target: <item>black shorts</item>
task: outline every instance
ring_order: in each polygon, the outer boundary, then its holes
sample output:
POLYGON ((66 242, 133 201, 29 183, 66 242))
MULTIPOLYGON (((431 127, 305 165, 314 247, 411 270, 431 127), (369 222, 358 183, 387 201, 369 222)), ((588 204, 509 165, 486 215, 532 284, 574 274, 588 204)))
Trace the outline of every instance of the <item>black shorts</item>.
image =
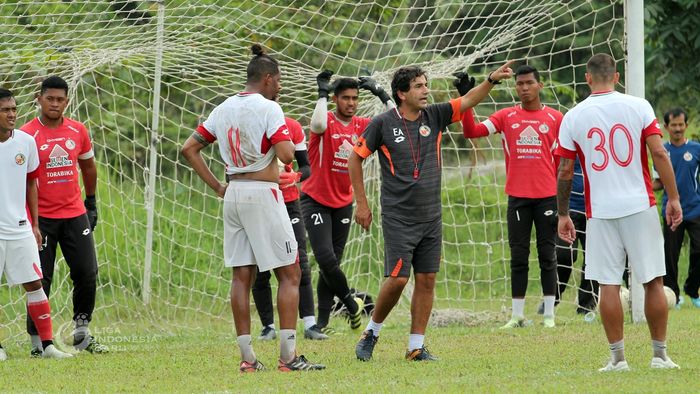
POLYGON ((385 277, 409 277, 412 266, 414 273, 435 273, 439 271, 441 257, 442 235, 442 223, 441 216, 430 222, 414 223, 388 216, 382 214, 382 227, 384 240, 385 258, 385 277))

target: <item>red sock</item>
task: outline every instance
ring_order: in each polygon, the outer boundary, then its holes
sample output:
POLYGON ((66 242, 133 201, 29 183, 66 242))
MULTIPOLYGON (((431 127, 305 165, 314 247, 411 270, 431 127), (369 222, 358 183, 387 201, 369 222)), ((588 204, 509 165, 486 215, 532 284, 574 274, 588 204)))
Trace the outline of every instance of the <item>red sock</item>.
POLYGON ((53 339, 51 312, 49 302, 42 288, 35 291, 27 292, 27 298, 28 312, 36 327, 39 335, 42 341, 51 340, 53 339))

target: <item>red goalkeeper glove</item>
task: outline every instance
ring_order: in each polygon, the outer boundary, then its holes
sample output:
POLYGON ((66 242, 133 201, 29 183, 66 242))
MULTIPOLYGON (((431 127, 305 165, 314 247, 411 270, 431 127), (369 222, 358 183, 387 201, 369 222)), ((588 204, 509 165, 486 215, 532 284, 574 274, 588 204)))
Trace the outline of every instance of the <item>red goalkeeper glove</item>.
POLYGON ((280 173, 278 182, 281 188, 285 188, 294 186, 298 182, 300 181, 301 177, 301 172, 285 171, 280 173))

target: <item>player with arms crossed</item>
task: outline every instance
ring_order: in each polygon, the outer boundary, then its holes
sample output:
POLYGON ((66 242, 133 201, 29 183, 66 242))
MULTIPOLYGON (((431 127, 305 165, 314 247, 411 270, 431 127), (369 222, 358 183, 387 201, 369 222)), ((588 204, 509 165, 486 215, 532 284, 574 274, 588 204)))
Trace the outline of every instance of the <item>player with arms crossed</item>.
MULTIPOLYGON (((685 136, 687 125, 687 114, 682 108, 674 108, 664 114, 664 126, 669 134, 669 141, 663 145, 669 154, 674 170, 675 177, 683 211, 683 221, 675 231, 670 229, 670 224, 665 221, 663 226, 666 266, 666 274, 664 278, 664 284, 673 290, 676 296, 676 306, 680 307, 682 300, 678 283, 678 264, 684 236, 687 231, 690 241, 688 276, 684 285, 684 291, 691 299, 692 304, 700 309, 700 300, 698 292, 700 285, 700 189, 698 185, 698 171, 700 167, 700 146, 698 142, 688 140, 685 136)), ((662 182, 658 179, 654 179, 654 190, 659 190, 663 188, 662 182)), ((669 198, 665 190, 662 201, 665 203, 669 198)), ((665 216, 665 208, 662 202, 662 216, 665 216)))
POLYGON ((497 111, 482 123, 475 125, 471 109, 465 113, 462 121, 464 136, 468 138, 483 137, 496 133, 501 133, 506 166, 506 180, 505 191, 508 196, 507 220, 509 245, 511 250, 511 267, 512 317, 501 329, 524 327, 526 320, 524 315, 525 299, 528 283, 530 241, 533 222, 535 227, 541 284, 544 297, 544 326, 550 328, 555 327, 554 308, 557 280, 555 247, 556 171, 553 152, 562 116, 560 112, 541 103, 540 91, 543 87, 538 70, 528 65, 522 65, 515 70, 516 92, 522 103, 517 105, 497 111))
POLYGON ((365 129, 371 119, 355 115, 359 99, 359 88, 367 89, 380 99, 388 108, 393 107, 393 103, 387 93, 370 77, 361 77, 359 82, 351 78, 341 78, 331 84, 330 79, 333 73, 329 71, 323 71, 317 77, 319 98, 313 113, 310 127, 309 154, 311 165, 311 176, 302 185, 302 193, 301 201, 305 224, 312 249, 319 266, 320 273, 317 284, 318 310, 318 326, 324 333, 333 334, 328 324, 335 296, 339 298, 348 311, 349 324, 353 330, 361 326, 361 316, 364 305, 362 300, 353 296, 348 285, 346 277, 340 266, 351 223, 353 194, 348 174, 347 161, 355 142, 365 129), (327 98, 333 90, 332 102, 336 105, 336 111, 330 113, 327 109, 327 98))
MULTIPOLYGON (((39 162, 37 147, 32 137, 15 128, 17 109, 13 94, 9 90, 0 88, 0 198, 3 203, 0 209, 0 277, 4 272, 10 285, 21 284, 26 291, 28 315, 37 328, 43 351, 40 355, 47 358, 69 358, 73 355, 59 351, 53 344, 52 322, 49 302, 42 287, 39 251, 42 241, 38 217, 38 209, 37 182, 39 162), (32 220, 27 219, 27 206, 32 220)), ((5 361, 8 356, 0 344, 0 361, 5 361)))
POLYGON ((279 371, 287 371, 324 369, 323 365, 309 363, 303 355, 296 356, 296 320, 299 296, 300 270, 297 260, 297 243, 278 183, 279 175, 277 159, 288 165, 293 161, 295 148, 291 141, 282 110, 275 100, 281 88, 279 62, 266 54, 260 45, 254 43, 252 47, 253 57, 247 67, 246 91, 229 98, 214 109, 208 118, 185 142, 181 152, 202 180, 224 200, 224 266, 232 267, 231 306, 242 360, 240 364, 240 372, 255 372, 264 369, 253 351, 250 330, 250 291, 258 268, 262 272, 274 270, 279 284, 277 300, 281 331, 279 371), (228 184, 221 184, 213 174, 201 155, 201 149, 218 140, 220 156, 226 167, 228 184))
POLYGON ((651 105, 644 99, 615 92, 614 88, 619 79, 614 58, 606 54, 597 54, 588 59, 585 77, 592 94, 565 115, 561 126, 557 154, 561 156, 557 188, 559 225, 558 229, 559 237, 570 244, 576 237, 575 228, 569 214, 569 200, 572 184, 574 157, 580 158, 584 173, 587 222, 586 247, 586 279, 599 281, 600 289, 600 312, 612 358, 600 371, 627 371, 629 367, 624 355, 624 324, 619 292, 627 254, 632 273, 645 289, 645 312, 652 340, 653 356, 651 362, 651 368, 679 368, 666 354, 666 339, 668 310, 663 288, 663 278, 665 274, 663 242, 647 159, 647 148, 651 151, 652 157, 669 197, 666 209, 666 219, 674 230, 682 221, 682 213, 671 163, 662 144, 661 133, 651 105))
MULTIPOLYGON (((49 297, 53 278, 57 247, 59 246, 69 268, 73 287, 73 318, 75 326, 73 337, 75 348, 93 353, 106 353, 109 349, 97 341, 89 332, 88 328, 95 306, 98 268, 93 234, 97 221, 96 191, 97 173, 91 140, 87 129, 81 122, 63 116, 69 101, 67 82, 58 76, 50 76, 43 81, 37 99, 41 115, 22 126, 22 130, 33 136, 39 149, 40 164, 38 182, 39 192, 39 226, 44 239, 44 246, 40 253, 42 271, 44 276, 42 280, 44 291, 49 297), (79 179, 79 172, 82 179, 86 197, 83 202, 79 179)), ((27 329, 32 341, 32 356, 41 355, 41 342, 33 321, 27 318, 27 329)))
MULTIPOLYGON (((299 190, 296 183, 303 181, 309 177, 310 170, 304 133, 300 124, 296 120, 286 117, 285 122, 295 148, 294 156, 299 170, 295 172, 291 164, 287 164, 280 172, 278 181, 293 229, 298 246, 299 263, 301 270, 301 276, 299 290, 299 316, 304 322, 304 336, 308 339, 323 340, 328 338, 317 325, 314 313, 314 299, 311 275, 306 249, 306 235, 299 200, 299 190)), ((265 340, 272 340, 276 338, 271 287, 270 282, 271 275, 269 271, 263 272, 258 271, 252 290, 254 302, 263 326, 262 331, 258 339, 265 340)))
POLYGON ((473 107, 487 95, 496 82, 513 75, 508 63, 490 74, 489 78, 465 95, 444 103, 428 105, 429 88, 425 72, 416 66, 402 67, 394 73, 391 85, 394 99, 398 107, 374 117, 356 144, 349 160, 350 175, 357 202, 355 221, 367 231, 372 223, 372 215, 364 189, 362 162, 375 151, 381 151, 379 158, 382 172, 381 201, 385 256, 384 263, 385 280, 380 289, 372 316, 355 349, 356 357, 364 362, 371 359, 383 322, 395 305, 408 281, 413 266, 415 285, 411 305, 411 326, 406 359, 417 361, 438 360, 424 347, 424 336, 432 308, 436 274, 440 267, 442 238, 441 169, 441 138, 446 126, 459 120, 467 109, 473 107))

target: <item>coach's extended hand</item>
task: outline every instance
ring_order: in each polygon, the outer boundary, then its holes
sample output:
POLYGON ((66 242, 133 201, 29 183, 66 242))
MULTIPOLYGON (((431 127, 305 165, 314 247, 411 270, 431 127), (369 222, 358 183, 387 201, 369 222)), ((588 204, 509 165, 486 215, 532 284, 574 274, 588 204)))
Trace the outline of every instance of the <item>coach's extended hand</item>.
POLYGON ((362 89, 369 90, 372 94, 380 99, 382 103, 386 103, 392 99, 390 97, 384 89, 377 81, 370 77, 366 76, 360 76, 359 79, 359 87, 362 89))
POLYGON ((457 78, 453 82, 453 84, 457 89, 461 97, 468 92, 476 85, 475 77, 470 77, 468 73, 465 71, 463 72, 458 72, 451 74, 457 78))
POLYGON ((87 211, 87 215, 89 222, 91 231, 94 231, 98 220, 98 216, 96 204, 96 199, 94 195, 90 196, 86 196, 84 201, 84 205, 87 211))
POLYGON ((329 93, 332 89, 332 86, 330 80, 334 72, 329 70, 325 70, 318 74, 316 79, 317 81, 319 98, 329 98, 329 93))

